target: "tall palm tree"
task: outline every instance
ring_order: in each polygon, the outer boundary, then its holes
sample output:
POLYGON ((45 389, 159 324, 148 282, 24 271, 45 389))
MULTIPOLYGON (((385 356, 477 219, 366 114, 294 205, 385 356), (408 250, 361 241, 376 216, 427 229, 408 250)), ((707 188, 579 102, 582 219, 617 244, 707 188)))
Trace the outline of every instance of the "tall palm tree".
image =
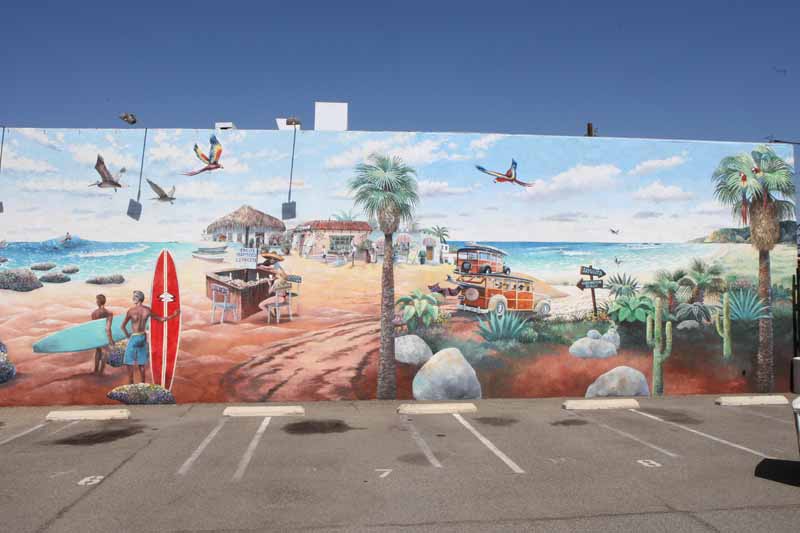
POLYGON ((449 238, 449 231, 446 227, 440 226, 432 226, 434 227, 424 230, 424 232, 438 238, 441 244, 447 244, 447 238, 449 238))
POLYGON ((363 211, 369 219, 377 219, 380 230, 384 233, 384 259, 382 271, 381 314, 381 333, 377 393, 377 399, 394 399, 396 395, 396 369, 393 326, 395 301, 394 292, 393 247, 393 234, 398 230, 400 223, 412 221, 414 209, 419 199, 414 169, 404 164, 400 158, 377 154, 372 154, 366 163, 358 164, 355 169, 356 174, 348 183, 349 189, 353 192, 355 205, 363 211))
POLYGON ((684 269, 678 269, 673 271, 663 270, 658 271, 653 282, 645 284, 644 289, 650 293, 657 297, 665 298, 668 304, 667 311, 673 313, 677 304, 675 296, 680 288, 680 282, 686 277, 687 273, 684 269))
POLYGON ((759 392, 771 392, 774 384, 773 328, 771 306, 771 287, 770 252, 780 238, 780 220, 794 218, 794 205, 792 200, 795 190, 792 178, 793 171, 791 166, 780 158, 770 147, 761 145, 749 154, 745 153, 724 158, 719 164, 712 176, 715 186, 715 197, 723 204, 731 207, 735 218, 740 218, 743 224, 749 224, 751 245, 759 252, 759 271, 758 293, 767 308, 767 316, 759 319, 758 351, 756 357, 756 385, 759 392))
POLYGON ((332 219, 336 221, 352 221, 356 220, 357 214, 352 210, 342 210, 332 215, 332 219))
POLYGON ((721 266, 717 264, 710 264, 699 258, 694 258, 688 271, 680 281, 681 285, 692 287, 692 293, 690 301, 693 303, 704 303, 704 300, 706 292, 719 293, 724 290, 724 280, 722 277, 723 270, 721 266))

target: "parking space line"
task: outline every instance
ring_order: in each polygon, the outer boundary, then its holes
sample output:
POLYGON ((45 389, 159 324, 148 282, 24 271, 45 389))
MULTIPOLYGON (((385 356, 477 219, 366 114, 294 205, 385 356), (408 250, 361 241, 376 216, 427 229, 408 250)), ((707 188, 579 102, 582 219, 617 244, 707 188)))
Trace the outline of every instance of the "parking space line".
POLYGON ((185 475, 189 470, 194 462, 197 460, 204 450, 221 429, 227 420, 228 419, 223 417, 195 450, 192 454, 183 464, 177 472, 180 475, 185 475))
POLYGON ((0 446, 4 445, 35 431, 45 426, 47 423, 41 423, 37 425, 16 435, 10 437, 4 440, 0 441, 0 446))
POLYGON ((70 422, 55 430, 48 434, 48 436, 51 436, 56 434, 78 423, 80 421, 76 420, 71 422, 70 422))
POLYGON ((677 458, 679 455, 649 442, 639 438, 634 435, 610 426, 604 423, 593 421, 597 425, 615 433, 628 438, 632 440, 657 451, 672 458, 677 458))
POLYGON ((481 442, 500 459, 514 472, 519 474, 523 474, 526 472, 519 467, 516 463, 500 450, 490 441, 479 432, 466 420, 458 413, 453 413, 453 416, 466 428, 481 442))
MULTIPOLYGON (((761 413, 755 412, 742 407, 734 406, 729 407, 738 411, 744 412, 754 416, 769 419, 786 424, 790 425, 794 425, 793 420, 786 420, 782 419, 772 416, 761 413)), ((788 412, 791 414, 791 411, 788 412)))
POLYGON ((773 457, 758 451, 734 443, 726 440, 688 427, 677 423, 662 419, 662 418, 634 409, 629 409, 629 411, 666 424, 674 426, 697 435, 707 438, 711 440, 763 458, 772 459, 773 457))
POLYGON ((266 429, 271 419, 270 417, 265 417, 259 427, 249 445, 245 453, 242 457, 235 473, 233 477, 233 481, 237 481, 241 480, 262 436, 266 429))
POLYGON ((438 468, 442 468, 441 464, 435 456, 427 443, 420 434, 411 421, 406 421, 406 425, 410 432, 413 439, 421 450, 432 466, 438 468))

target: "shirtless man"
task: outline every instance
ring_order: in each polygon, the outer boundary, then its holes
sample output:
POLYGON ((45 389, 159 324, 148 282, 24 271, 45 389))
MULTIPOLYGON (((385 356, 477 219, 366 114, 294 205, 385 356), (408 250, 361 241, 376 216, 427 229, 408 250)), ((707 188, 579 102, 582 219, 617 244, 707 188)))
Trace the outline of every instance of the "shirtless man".
MULTIPOLYGON (((113 313, 105 308, 106 298, 103 294, 98 294, 96 297, 97 309, 91 313, 91 320, 106 318, 106 333, 109 341, 108 346, 109 351, 114 345, 111 328, 112 325, 113 313)), ((109 354, 105 353, 105 347, 99 347, 95 349, 94 366, 93 373, 100 376, 103 375, 104 368, 109 354)))
POLYGON ((139 367, 141 382, 145 383, 145 366, 148 361, 148 344, 145 330, 148 318, 164 322, 176 317, 180 314, 180 309, 168 317, 163 317, 153 314, 150 308, 143 305, 145 298, 143 291, 135 290, 133 294, 133 306, 127 312, 121 328, 128 339, 124 360, 124 364, 128 367, 129 383, 134 385, 134 365, 139 367), (132 333, 128 333, 127 325, 130 321, 132 328, 132 333))

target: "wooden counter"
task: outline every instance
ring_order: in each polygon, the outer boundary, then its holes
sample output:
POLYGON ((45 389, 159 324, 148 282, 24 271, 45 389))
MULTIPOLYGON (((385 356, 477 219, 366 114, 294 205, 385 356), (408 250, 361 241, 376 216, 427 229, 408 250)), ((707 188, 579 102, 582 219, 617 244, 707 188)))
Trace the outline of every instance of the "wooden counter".
MULTIPOLYGON (((206 294, 208 298, 212 298, 211 285, 219 285, 229 290, 229 302, 235 306, 238 318, 242 320, 261 311, 258 304, 270 296, 270 280, 267 273, 256 269, 241 269, 234 268, 206 273, 206 294), (235 280, 250 281, 257 281, 258 283, 240 287, 235 284, 235 280)), ((218 294, 217 299, 221 298, 218 294)))

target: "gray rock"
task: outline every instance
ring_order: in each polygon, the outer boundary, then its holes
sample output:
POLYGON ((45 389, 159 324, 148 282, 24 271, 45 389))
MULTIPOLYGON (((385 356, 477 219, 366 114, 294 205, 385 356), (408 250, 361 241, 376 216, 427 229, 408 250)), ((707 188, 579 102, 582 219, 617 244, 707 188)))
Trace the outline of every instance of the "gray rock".
POLYGON ((79 268, 78 266, 72 265, 68 265, 70 266, 66 266, 62 269, 62 273, 67 274, 71 274, 78 273, 80 269, 79 268))
POLYGON ((124 276, 117 274, 105 276, 97 276, 86 280, 86 283, 101 285, 112 284, 121 284, 125 282, 124 276))
POLYGON ((696 330, 700 328, 700 324, 694 320, 684 320, 677 325, 677 330, 696 330))
POLYGON ((4 383, 14 378, 16 374, 15 364, 11 363, 8 357, 7 347, 0 341, 0 384, 4 383))
POLYGON ((395 359, 399 362, 415 365, 422 365, 428 361, 433 355, 432 351, 425 341, 416 335, 410 334, 395 338, 395 359))
POLYGON ((43 285, 36 276, 34 272, 28 269, 9 269, 7 270, 0 270, 0 289, 7 289, 22 292, 28 292, 42 287, 43 285))
POLYGON ((41 271, 47 271, 52 269, 56 267, 56 264, 51 262, 46 262, 44 263, 38 263, 31 265, 30 269, 32 270, 41 271))
POLYGON ((135 384, 119 386, 107 393, 107 398, 129 405, 148 405, 171 404, 176 403, 174 397, 170 391, 158 385, 152 384, 139 383, 135 384))
POLYGON ((5 257, 0 257, 0 264, 7 262, 9 260, 5 257))
POLYGON ((481 386, 474 369, 470 365, 457 348, 446 348, 433 355, 420 369, 414 378, 412 385, 413 395, 416 400, 448 400, 481 399, 481 386))
POLYGON ((617 355, 617 349, 614 343, 600 338, 594 338, 586 337, 576 341, 570 346, 569 351, 571 355, 581 358, 607 358, 617 355))
POLYGON ((39 277, 39 280, 46 283, 64 283, 68 282, 72 279, 65 274, 56 272, 45 274, 39 277))
POLYGON ((646 377, 642 372, 633 368, 626 366, 618 366, 598 377, 587 389, 585 395, 586 398, 615 396, 649 396, 650 393, 646 377))
POLYGON ((589 330, 586 335, 588 338, 595 339, 599 339, 603 336, 596 330, 589 330))
POLYGON ((602 335, 602 339, 612 343, 618 350, 620 346, 620 336, 616 329, 612 327, 608 329, 606 333, 602 335))

